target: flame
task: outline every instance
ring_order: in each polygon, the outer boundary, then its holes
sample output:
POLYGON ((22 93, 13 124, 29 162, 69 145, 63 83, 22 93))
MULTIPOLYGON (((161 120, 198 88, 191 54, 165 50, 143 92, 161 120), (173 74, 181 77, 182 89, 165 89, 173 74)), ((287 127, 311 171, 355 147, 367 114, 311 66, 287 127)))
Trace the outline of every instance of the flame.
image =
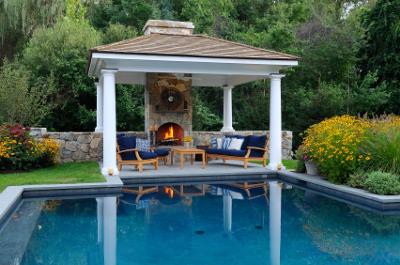
POLYGON ((174 190, 170 187, 165 187, 164 190, 165 193, 168 194, 169 198, 173 198, 174 194, 174 190))
POLYGON ((164 138, 165 139, 169 139, 174 138, 174 130, 172 124, 169 128, 169 130, 165 133, 164 138))

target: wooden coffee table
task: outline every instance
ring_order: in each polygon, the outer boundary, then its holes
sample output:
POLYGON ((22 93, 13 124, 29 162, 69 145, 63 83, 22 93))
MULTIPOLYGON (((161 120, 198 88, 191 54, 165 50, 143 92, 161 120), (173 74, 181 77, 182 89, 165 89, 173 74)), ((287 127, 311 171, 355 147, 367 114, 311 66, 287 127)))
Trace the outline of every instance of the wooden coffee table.
POLYGON ((202 168, 205 168, 205 150, 195 148, 177 147, 172 147, 171 152, 171 165, 173 165, 174 159, 175 154, 178 154, 180 158, 179 160, 180 162, 180 168, 183 169, 184 165, 184 156, 186 155, 190 155, 190 161, 192 166, 194 163, 194 159, 196 154, 198 154, 202 156, 202 168))

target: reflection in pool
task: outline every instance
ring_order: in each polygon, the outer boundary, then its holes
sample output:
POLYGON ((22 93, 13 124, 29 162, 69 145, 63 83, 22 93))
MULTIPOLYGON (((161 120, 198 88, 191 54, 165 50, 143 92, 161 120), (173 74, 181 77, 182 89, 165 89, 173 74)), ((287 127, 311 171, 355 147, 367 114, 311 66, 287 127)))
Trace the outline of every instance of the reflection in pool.
POLYGON ((273 265, 308 264, 400 264, 400 216, 386 216, 360 209, 350 205, 319 196, 312 192, 290 187, 276 181, 267 183, 253 183, 245 185, 236 183, 215 185, 207 184, 182 184, 165 186, 133 187, 126 189, 122 196, 56 200, 37 199, 24 201, 0 231, 0 264, 20 264, 24 265, 45 264, 119 265, 138 264, 269 264, 273 265))

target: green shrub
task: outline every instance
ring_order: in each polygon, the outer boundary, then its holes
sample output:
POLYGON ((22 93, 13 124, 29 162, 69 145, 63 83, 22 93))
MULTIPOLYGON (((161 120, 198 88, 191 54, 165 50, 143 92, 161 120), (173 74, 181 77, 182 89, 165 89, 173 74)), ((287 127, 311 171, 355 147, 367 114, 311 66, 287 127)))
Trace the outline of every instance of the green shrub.
POLYGON ((399 126, 385 129, 373 130, 369 134, 368 138, 363 145, 362 149, 365 153, 371 157, 371 160, 363 166, 368 170, 381 170, 387 172, 391 172, 395 174, 400 174, 400 123, 399 126))
POLYGON ((365 186, 365 182, 367 178, 367 173, 363 171, 358 171, 353 174, 350 175, 348 181, 347 180, 347 185, 348 185, 355 188, 364 188, 365 186))
POLYGON ((366 179, 364 184, 366 189, 371 192, 374 193, 382 195, 393 195, 400 194, 400 176, 390 173, 379 171, 375 171, 373 172, 367 173, 366 179))
POLYGON ((295 170, 298 172, 302 173, 306 172, 305 163, 305 155, 303 146, 299 146, 298 150, 296 151, 295 156, 296 160, 298 160, 298 162, 295 170))

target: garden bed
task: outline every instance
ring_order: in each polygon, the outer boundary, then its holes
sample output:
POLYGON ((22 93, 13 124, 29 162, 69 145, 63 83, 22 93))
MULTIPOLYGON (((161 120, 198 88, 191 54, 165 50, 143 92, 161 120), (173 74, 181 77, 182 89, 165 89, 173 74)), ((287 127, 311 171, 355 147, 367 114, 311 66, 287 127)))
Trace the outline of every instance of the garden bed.
MULTIPOLYGON (((305 133, 305 137, 302 144, 296 152, 296 156, 307 163, 314 163, 319 172, 319 175, 325 176, 328 181, 337 184, 342 184, 361 189, 380 195, 400 195, 400 116, 391 115, 387 115, 371 119, 345 115, 330 118, 311 126, 305 133)), ((307 173, 312 174, 309 169, 307 173)))

